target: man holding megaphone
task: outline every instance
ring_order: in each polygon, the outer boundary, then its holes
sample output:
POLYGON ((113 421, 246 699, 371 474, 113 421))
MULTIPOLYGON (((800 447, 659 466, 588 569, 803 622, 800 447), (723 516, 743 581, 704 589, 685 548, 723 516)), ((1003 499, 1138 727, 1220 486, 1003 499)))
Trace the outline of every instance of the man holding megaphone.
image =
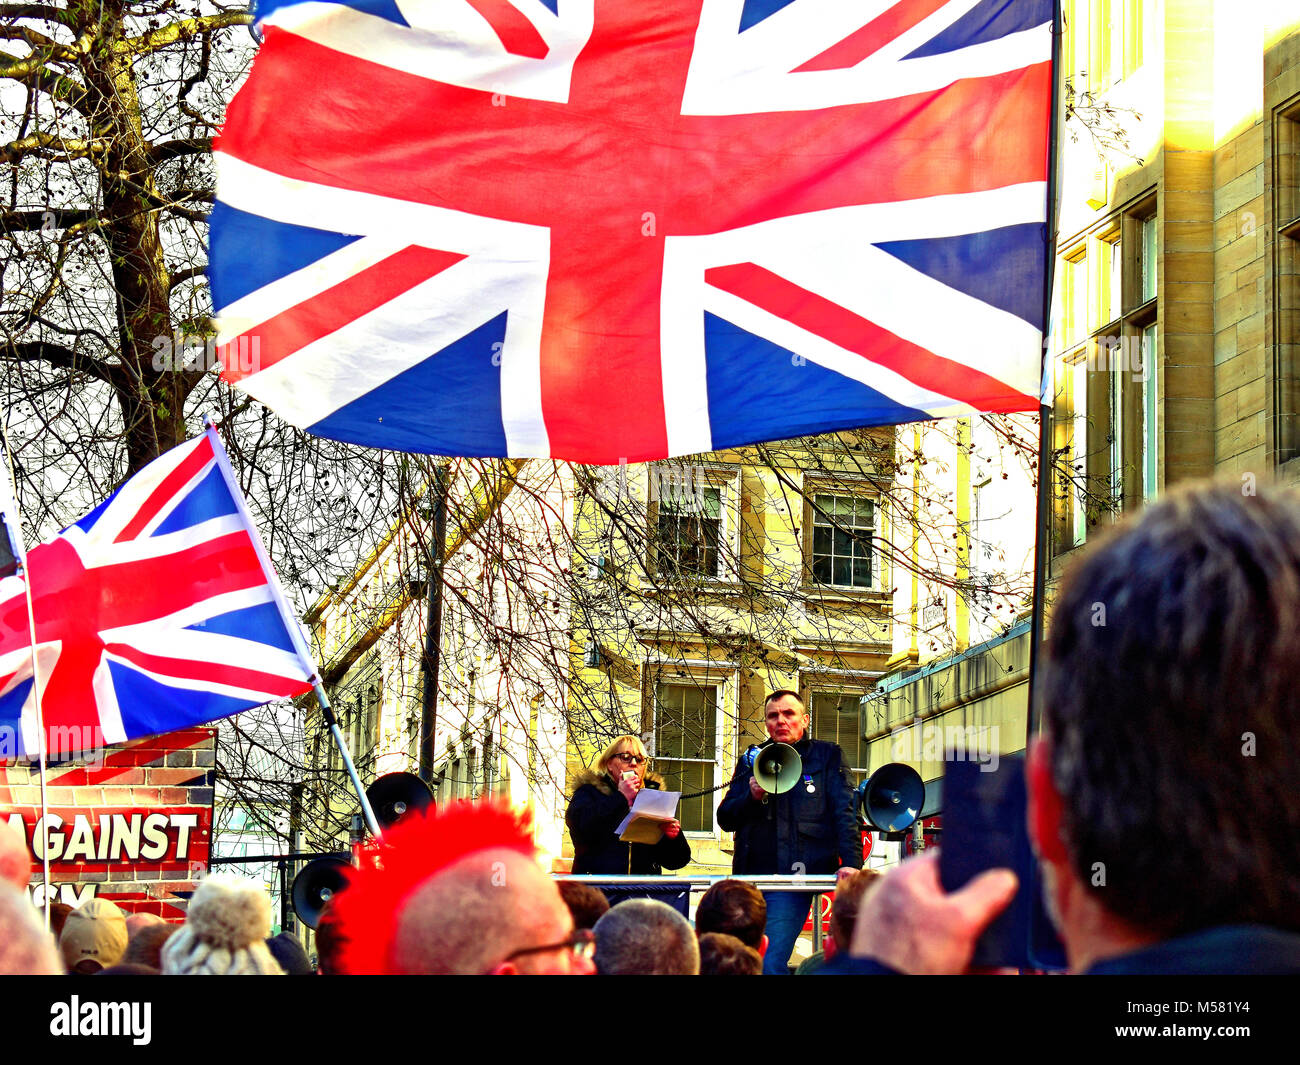
MULTIPOLYGON (((770 740, 740 760, 727 795, 718 809, 718 826, 735 834, 733 873, 801 875, 839 872, 847 876, 863 865, 862 839, 854 811, 853 793, 844 768, 844 754, 838 745, 806 737, 810 717, 796 691, 777 690, 765 700, 765 724, 770 740)), ((786 974, 791 953, 809 913, 814 894, 799 892, 766 892, 768 949, 764 959, 764 974, 786 974)))

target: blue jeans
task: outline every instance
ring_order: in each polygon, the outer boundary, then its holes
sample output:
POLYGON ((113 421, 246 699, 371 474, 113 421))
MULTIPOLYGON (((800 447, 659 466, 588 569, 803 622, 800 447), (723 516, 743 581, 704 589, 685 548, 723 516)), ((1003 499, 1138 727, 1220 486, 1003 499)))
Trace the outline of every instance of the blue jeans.
POLYGON ((787 975, 789 971, 789 961, 795 944, 808 917, 814 895, 810 893, 786 892, 763 893, 767 907, 766 932, 769 942, 763 965, 763 975, 787 975))

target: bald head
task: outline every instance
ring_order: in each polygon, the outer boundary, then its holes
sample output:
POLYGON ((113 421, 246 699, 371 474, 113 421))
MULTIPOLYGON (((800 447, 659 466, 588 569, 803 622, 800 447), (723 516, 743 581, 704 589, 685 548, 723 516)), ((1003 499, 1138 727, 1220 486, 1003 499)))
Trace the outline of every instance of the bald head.
POLYGON ((532 954, 507 962, 511 955, 521 950, 560 942, 572 933, 572 919, 553 881, 530 859, 513 850, 496 849, 477 852, 453 864, 426 880, 411 896, 398 917, 393 958, 399 973, 472 975, 496 972, 554 971, 553 965, 566 966, 572 958, 560 951, 532 954))
POLYGON ((34 909, 24 894, 7 883, 0 883, 0 950, 0 975, 59 975, 64 971, 54 940, 44 929, 34 909))
POLYGON ((125 923, 129 939, 134 939, 137 934, 147 927, 158 925, 165 925, 166 923, 162 917, 156 914, 144 912, 132 912, 126 915, 125 923))
POLYGON ((25 889, 29 882, 31 865, 28 849, 22 832, 10 826, 7 821, 0 820, 0 881, 7 883, 20 890, 25 889))

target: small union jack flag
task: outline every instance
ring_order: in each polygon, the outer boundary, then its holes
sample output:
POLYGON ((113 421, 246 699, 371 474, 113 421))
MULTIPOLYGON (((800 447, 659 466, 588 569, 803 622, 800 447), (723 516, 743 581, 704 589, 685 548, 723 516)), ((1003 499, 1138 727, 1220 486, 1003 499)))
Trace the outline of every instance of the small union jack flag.
POLYGON ((211 274, 227 377, 297 425, 324 436, 387 448, 469 455, 548 456, 593 463, 649 460, 844 428, 1035 408, 1039 405, 1053 0, 351 0, 303 3, 263 0, 258 9, 266 40, 217 142, 218 200, 213 211, 211 274))
POLYGON ((314 671, 302 635, 287 606, 215 431, 211 430, 165 454, 140 471, 85 517, 26 555, 25 575, 0 580, 0 740, 2 757, 37 757, 39 732, 25 580, 30 580, 47 752, 53 758, 86 755, 94 748, 215 720, 275 699, 292 697, 311 690, 314 671))

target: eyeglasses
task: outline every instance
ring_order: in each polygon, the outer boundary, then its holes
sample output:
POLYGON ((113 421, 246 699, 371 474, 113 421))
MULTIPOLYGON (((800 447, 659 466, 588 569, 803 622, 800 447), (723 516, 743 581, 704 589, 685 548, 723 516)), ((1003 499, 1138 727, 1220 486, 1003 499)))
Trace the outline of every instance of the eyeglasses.
POLYGON ((612 759, 622 761, 634 765, 640 765, 648 760, 643 756, 631 753, 620 753, 614 755, 612 759))
POLYGON ((596 944, 593 931, 587 929, 579 929, 574 931, 570 937, 560 942, 517 950, 508 956, 504 961, 510 961, 523 956, 561 950, 568 950, 577 958, 590 959, 594 957, 596 944))

